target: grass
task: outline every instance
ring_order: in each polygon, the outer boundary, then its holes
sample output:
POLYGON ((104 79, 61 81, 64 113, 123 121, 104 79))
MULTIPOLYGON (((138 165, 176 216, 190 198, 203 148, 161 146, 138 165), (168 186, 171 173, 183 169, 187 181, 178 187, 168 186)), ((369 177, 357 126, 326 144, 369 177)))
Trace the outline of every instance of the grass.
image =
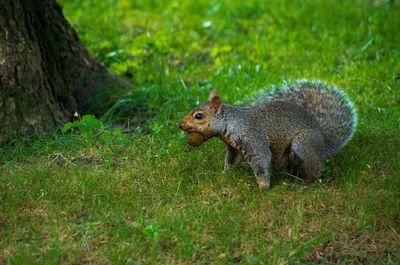
POLYGON ((267 5, 260 1, 127 1, 61 0, 64 12, 92 54, 112 70, 135 84, 135 91, 127 91, 103 117, 104 124, 91 117, 71 125, 81 130, 30 139, 18 139, 11 144, 0 147, 0 263, 11 264, 173 264, 230 264, 234 263, 253 264, 355 263, 394 264, 400 263, 400 151, 400 68, 399 1, 269 1, 267 5), (225 102, 235 103, 245 101, 257 92, 270 89, 272 85, 299 78, 322 79, 343 88, 359 108, 359 126, 353 140, 328 163, 320 180, 307 185, 283 173, 274 174, 270 191, 258 191, 251 169, 243 165, 228 173, 222 173, 224 145, 216 140, 211 140, 198 149, 187 146, 184 141, 185 135, 176 128, 180 118, 199 102, 206 101, 210 89, 217 89, 225 102), (106 127, 109 120, 124 125, 130 134, 106 127))

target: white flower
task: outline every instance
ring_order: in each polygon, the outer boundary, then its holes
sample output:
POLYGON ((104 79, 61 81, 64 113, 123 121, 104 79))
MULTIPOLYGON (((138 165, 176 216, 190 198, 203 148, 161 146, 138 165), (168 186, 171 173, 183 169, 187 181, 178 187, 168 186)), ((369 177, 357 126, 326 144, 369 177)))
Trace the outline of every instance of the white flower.
POLYGON ((210 21, 207 21, 203 22, 203 27, 208 28, 210 28, 212 26, 212 22, 210 21))

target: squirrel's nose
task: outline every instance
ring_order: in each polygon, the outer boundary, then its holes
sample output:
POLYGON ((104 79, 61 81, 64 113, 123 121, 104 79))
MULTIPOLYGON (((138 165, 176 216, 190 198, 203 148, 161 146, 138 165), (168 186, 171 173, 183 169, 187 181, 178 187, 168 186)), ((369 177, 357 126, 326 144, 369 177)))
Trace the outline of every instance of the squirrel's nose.
POLYGON ((184 131, 187 131, 191 129, 191 127, 184 124, 185 123, 180 123, 179 126, 180 129, 184 131))

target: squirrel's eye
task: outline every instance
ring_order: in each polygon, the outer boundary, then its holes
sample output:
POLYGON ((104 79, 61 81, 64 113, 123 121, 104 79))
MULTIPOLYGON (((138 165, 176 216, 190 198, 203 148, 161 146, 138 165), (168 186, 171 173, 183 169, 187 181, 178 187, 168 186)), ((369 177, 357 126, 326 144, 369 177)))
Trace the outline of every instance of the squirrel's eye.
POLYGON ((200 120, 204 118, 204 115, 202 113, 198 113, 196 114, 195 115, 195 119, 200 120))

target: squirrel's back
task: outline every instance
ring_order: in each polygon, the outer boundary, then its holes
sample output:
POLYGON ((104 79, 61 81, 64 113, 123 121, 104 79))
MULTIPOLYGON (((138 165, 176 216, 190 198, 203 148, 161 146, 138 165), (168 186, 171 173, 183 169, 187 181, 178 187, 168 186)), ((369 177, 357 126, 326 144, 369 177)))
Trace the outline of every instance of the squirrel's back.
POLYGON ((327 85, 326 83, 319 81, 300 80, 295 83, 286 85, 278 89, 267 95, 267 97, 254 104, 260 104, 274 100, 286 100, 292 103, 299 105, 312 115, 318 122, 322 132, 327 149, 328 156, 333 155, 351 139, 356 129, 357 119, 356 111, 352 103, 347 97, 343 91, 336 87, 327 85))

